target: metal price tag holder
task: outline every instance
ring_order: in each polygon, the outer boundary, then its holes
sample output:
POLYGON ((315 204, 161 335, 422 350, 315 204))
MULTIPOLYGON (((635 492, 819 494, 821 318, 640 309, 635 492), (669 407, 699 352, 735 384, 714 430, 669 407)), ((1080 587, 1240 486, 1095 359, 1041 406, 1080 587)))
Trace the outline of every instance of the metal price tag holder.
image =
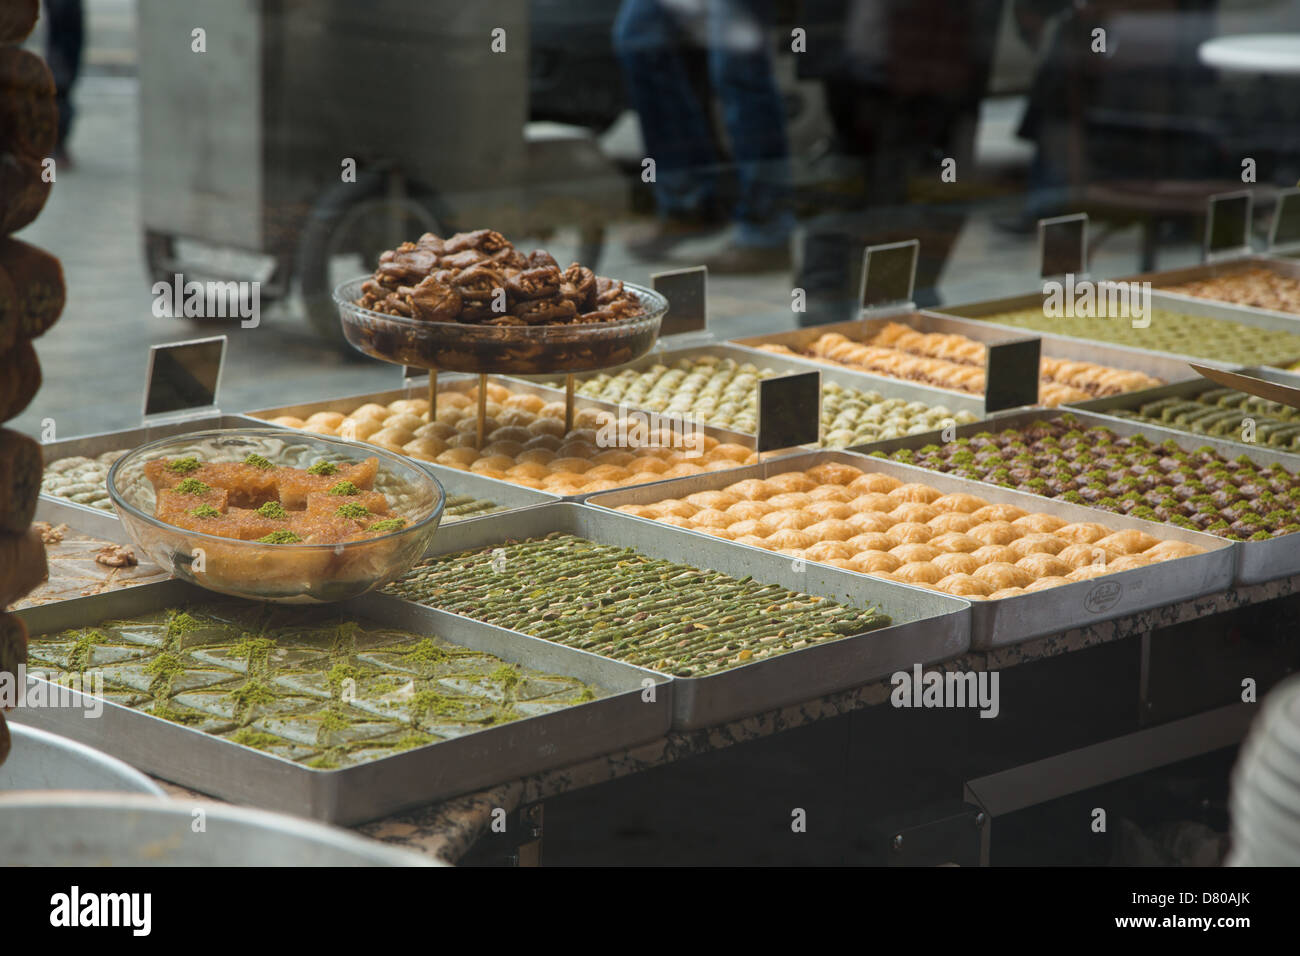
POLYGON ((1248 393, 1264 399, 1300 409, 1300 389, 1255 377, 1190 363, 1190 367, 1204 377, 1220 385, 1248 393))
POLYGON ((1208 201, 1203 253, 1203 261, 1210 263, 1243 257, 1252 254, 1250 238, 1253 207, 1253 195, 1248 189, 1210 196, 1208 201))
POLYGON ((150 346, 141 422, 143 428, 188 421, 220 414, 217 401, 227 347, 227 335, 150 346))
POLYGON ((1269 254, 1291 255, 1300 252, 1300 188, 1291 188, 1278 193, 1276 208, 1270 229, 1268 249, 1269 254))
POLYGON ((1062 278, 1069 275, 1084 279, 1089 275, 1088 256, 1088 217, 1085 213, 1038 219, 1038 249, 1040 265, 1040 279, 1046 280, 1062 278))
POLYGON ((986 376, 985 409, 988 414, 1009 409, 1038 404, 1040 380, 1041 338, 1030 337, 989 344, 986 348, 986 376))
POLYGON ((759 380, 756 449, 760 463, 764 452, 804 445, 817 445, 820 441, 821 406, 822 392, 820 371, 813 371, 759 380))
POLYGON ((651 287, 664 296, 668 303, 668 310, 662 321, 657 349, 676 348, 708 344, 714 339, 708 328, 708 266, 701 265, 651 274, 651 287), (671 346, 666 345, 664 339, 672 337, 671 346))
POLYGON ((914 287, 920 240, 912 240, 869 246, 864 251, 859 296, 863 320, 914 310, 914 287))

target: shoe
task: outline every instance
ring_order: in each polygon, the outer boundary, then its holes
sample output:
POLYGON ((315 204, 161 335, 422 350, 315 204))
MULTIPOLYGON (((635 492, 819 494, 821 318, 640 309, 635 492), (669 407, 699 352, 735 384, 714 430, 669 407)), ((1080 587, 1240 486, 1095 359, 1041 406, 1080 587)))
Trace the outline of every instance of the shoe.
POLYGON ((671 218, 659 220, 653 233, 647 236, 629 241, 626 246, 629 253, 639 259, 649 261, 660 261, 666 258, 668 253, 679 244, 688 240, 707 237, 719 231, 725 224, 717 221, 701 218, 671 218))
POLYGON ((765 247, 730 245, 714 255, 705 259, 701 264, 706 265, 711 273, 720 274, 752 274, 772 272, 789 271, 792 267, 792 256, 788 245, 784 244, 779 246, 765 247))

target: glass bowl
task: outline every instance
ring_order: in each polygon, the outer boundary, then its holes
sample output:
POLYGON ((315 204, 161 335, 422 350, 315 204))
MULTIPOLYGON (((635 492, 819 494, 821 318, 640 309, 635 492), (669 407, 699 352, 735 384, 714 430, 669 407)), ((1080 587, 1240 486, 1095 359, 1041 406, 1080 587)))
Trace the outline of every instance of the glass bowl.
POLYGON ((356 304, 368 275, 340 284, 334 293, 346 339, 358 350, 380 360, 413 367, 472 373, 529 375, 588 371, 627 363, 649 352, 657 339, 661 322, 668 307, 666 298, 651 289, 625 282, 623 287, 638 298, 646 313, 614 322, 568 325, 498 326, 451 322, 428 322, 376 312, 356 304))
POLYGON ((410 568, 425 552, 441 521, 446 496, 439 482, 415 462, 375 447, 272 428, 249 428, 205 431, 174 436, 139 446, 116 460, 106 480, 110 497, 131 539, 152 561, 185 580, 222 594, 263 601, 304 604, 343 601, 382 585, 410 568), (205 463, 239 462, 254 452, 275 464, 306 469, 321 459, 340 465, 378 458, 374 489, 387 495, 392 513, 407 520, 404 528, 378 537, 335 544, 273 544, 230 538, 182 528, 154 517, 157 494, 144 469, 148 461, 194 455, 205 463))

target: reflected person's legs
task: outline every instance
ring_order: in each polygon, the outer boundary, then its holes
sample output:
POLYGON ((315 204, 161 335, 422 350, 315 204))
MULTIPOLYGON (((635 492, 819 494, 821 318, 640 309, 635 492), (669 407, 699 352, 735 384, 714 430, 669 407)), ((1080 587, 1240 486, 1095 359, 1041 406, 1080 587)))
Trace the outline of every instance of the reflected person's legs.
POLYGON ((721 105, 723 118, 737 170, 738 200, 734 212, 737 246, 785 248, 795 222, 791 205, 791 179, 784 108, 774 75, 768 41, 771 12, 771 0, 708 0, 709 66, 712 87, 721 105))
POLYGON ((630 103, 639 116, 647 158, 655 160, 655 199, 660 217, 688 219, 708 216, 716 200, 716 167, 719 162, 705 109, 692 87, 682 53, 683 38, 672 15, 661 0, 624 0, 614 26, 614 45, 622 66, 630 103))
POLYGON ((84 13, 82 0, 44 0, 47 23, 46 60, 55 81, 59 116, 57 152, 63 153, 72 122, 73 112, 71 93, 80 70, 84 37, 84 13))

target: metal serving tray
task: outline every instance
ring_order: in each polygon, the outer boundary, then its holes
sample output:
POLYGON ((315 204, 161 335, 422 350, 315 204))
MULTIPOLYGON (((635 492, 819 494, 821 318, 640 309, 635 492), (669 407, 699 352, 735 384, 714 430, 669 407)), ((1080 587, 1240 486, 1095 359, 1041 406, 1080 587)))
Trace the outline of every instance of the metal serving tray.
MULTIPOLYGON (((99 719, 87 719, 80 708, 19 708, 12 712, 18 721, 78 740, 167 780, 228 800, 346 825, 357 823, 652 740, 668 732, 674 692, 668 679, 652 672, 386 596, 368 595, 338 605, 339 613, 423 634, 432 634, 545 672, 569 675, 614 692, 611 696, 544 715, 522 719, 347 768, 318 770, 106 701, 99 719), (653 704, 641 699, 646 680, 657 684, 653 704)), ((178 580, 18 611, 33 637, 111 619, 212 600, 212 594, 178 580)))
MULTIPOLYGON (((1084 426, 1104 426, 1123 436, 1142 434, 1156 441, 1174 440, 1185 451, 1207 446, 1228 458, 1244 456, 1261 465, 1279 464, 1291 471, 1297 470, 1296 456, 1292 453, 1278 452, 1206 436, 1196 435, 1167 428, 1080 411, 1074 408, 1021 412, 999 419, 987 428, 1014 428, 1029 422, 1062 414, 1071 414, 1084 426)), ((1300 532, 1260 541, 1230 542, 1238 551, 1235 582, 1241 584, 1253 584, 1300 574, 1300 532)), ((909 438, 874 444, 870 450, 890 452, 897 449, 922 447, 909 438)), ((1161 523, 1159 535, 1187 540, 1173 533, 1193 534, 1161 523)), ((959 427, 956 431, 957 438, 978 433, 982 429, 980 425, 959 427)), ((1203 538, 1227 542, 1219 537, 1198 532, 1196 543, 1201 544, 1203 538)), ((1094 516, 1103 514, 1115 519, 1121 516, 1096 509, 1086 509, 1094 516)), ((917 468, 917 472, 933 476, 939 473, 917 468)), ((991 489, 998 486, 975 482, 978 487, 991 489)), ((1055 501, 1031 495, 1037 502, 1055 501)))
POLYGON ((953 411, 968 411, 984 418, 984 405, 982 397, 929 386, 901 379, 887 377, 801 358, 796 358, 737 345, 725 343, 670 349, 650 353, 635 361, 595 373, 588 373, 577 377, 579 382, 594 378, 596 374, 617 375, 625 370, 641 370, 657 364, 669 366, 682 359, 696 359, 703 356, 715 356, 770 369, 782 375, 808 372, 810 364, 822 372, 823 383, 833 382, 847 388, 878 391, 886 397, 920 402, 931 406, 943 404, 953 411))
MULTIPOLYGON (((1030 511, 1054 514, 1070 522, 1095 521, 1119 529, 1136 528, 1162 538, 1191 542, 1207 549, 1206 553, 995 601, 971 601, 971 647, 977 649, 998 647, 1225 590, 1232 582, 1236 552, 1232 543, 1217 537, 1096 510, 848 452, 824 451, 786 458, 733 472, 669 480, 630 490, 614 490, 591 495, 587 503, 611 509, 627 504, 644 504, 720 488, 745 478, 766 478, 783 472, 805 470, 825 462, 837 462, 892 476, 902 481, 926 483, 946 493, 963 492, 977 495, 993 503, 1010 503, 1030 511)), ((673 529, 706 541, 718 540, 701 532, 673 529)), ((726 542, 728 546, 769 555, 757 547, 726 542)), ((961 428, 974 432, 990 427, 986 423, 961 428)), ((626 517, 652 525, 669 528, 651 519, 626 517)), ((842 570, 857 580, 872 580, 869 576, 842 570)), ((1044 416, 1044 412, 1023 413, 1025 418, 1044 416)))
MULTIPOLYGON (((485 522, 458 525, 439 533, 429 556, 494 546, 506 540, 538 537, 561 531, 609 545, 630 546, 648 556, 773 584, 859 606, 867 602, 879 605, 896 622, 889 627, 801 649, 702 678, 674 678, 674 728, 686 730, 713 726, 738 718, 855 687, 894 672, 956 656, 969 648, 969 601, 808 562, 799 571, 788 558, 626 515, 567 502, 512 514, 509 525, 485 522)), ((751 468, 709 474, 714 486, 737 480, 751 468)))
MULTIPOLYGON (((1173 377, 1154 370, 1150 373, 1172 382, 1194 374, 1183 363, 1191 362, 1230 370, 1240 367, 1240 363, 1221 362, 1208 358, 1155 351, 1135 346, 1098 342, 1090 339, 1039 333, 1031 330, 1000 324, 984 317, 1014 311, 1041 308, 1046 293, 1037 293, 965 304, 933 310, 935 315, 968 320, 970 324, 978 323, 1003 334, 1040 335, 1044 343, 1044 354, 1048 353, 1048 341, 1070 343, 1084 348, 1072 356, 1058 351, 1054 343, 1050 354, 1147 371, 1159 362, 1181 366, 1182 373, 1173 377), (1109 356, 1124 354, 1132 355, 1127 366, 1112 362, 1109 356)), ((1209 318, 1225 319, 1262 328, 1300 333, 1295 317, 1285 318, 1260 310, 1244 309, 1196 297, 1174 297, 1152 290, 1151 307, 1209 318)), ((1111 285, 1120 280, 1103 280, 1099 285, 1111 285)), ((1300 359, 1298 355, 1278 359, 1284 361, 1300 359)))
MULTIPOLYGON (((735 339, 733 344, 754 349, 766 344, 783 345, 796 351, 806 348, 826 332, 837 332, 854 341, 862 341, 875 334, 890 322, 898 322, 924 333, 958 334, 977 341, 993 343, 1024 337, 1038 337, 1042 342, 1043 357, 1085 361, 1127 370, 1138 371, 1172 382, 1194 376, 1183 360, 1162 353, 1117 346, 1052 334, 1044 334, 988 322, 955 317, 946 309, 942 311, 905 311, 897 314, 804 328, 794 331, 735 339)), ((998 300, 991 313, 1040 305, 1041 294, 998 300)), ((825 368, 829 365, 813 358, 785 356, 790 361, 825 368)), ((938 394, 971 396, 966 393, 934 388, 938 394)))
MULTIPOLYGON (((265 427, 265 423, 242 415, 220 414, 111 432, 99 433, 59 440, 42 445, 43 462, 47 465, 64 458, 79 456, 93 458, 106 452, 121 449, 129 450, 150 441, 195 431, 219 428, 265 427)), ((35 519, 53 523, 67 523, 80 532, 114 541, 124 541, 122 528, 115 512, 97 509, 56 496, 40 494, 35 519)))
MULTIPOLYGON (((429 462, 411 459, 434 475, 450 494, 472 494, 515 508, 564 500, 577 500, 581 495, 564 496, 429 462)), ((385 404, 399 399, 424 397, 418 388, 405 388, 376 393, 349 396, 269 409, 246 412, 264 426, 273 418, 287 415, 304 419, 318 412, 354 408, 370 402, 385 404)), ((520 379, 489 376, 490 380, 519 393, 536 395, 548 401, 564 401, 565 392, 520 379)), ((732 443, 752 448, 755 443, 754 436, 704 424, 700 430, 722 443, 732 443)), ((455 376, 444 382, 440 376, 439 391, 469 391, 477 386, 477 376, 455 376)), ((589 408, 619 412, 620 405, 575 395, 575 409, 589 408)), ((275 426, 297 431, 287 426, 275 426)))
POLYGON ((1295 323, 1300 322, 1300 313, 1254 307, 1171 291, 1167 287, 1195 281, 1240 273, 1250 269, 1261 268, 1292 278, 1300 278, 1300 261, 1280 257, 1249 256, 1241 258, 1176 269, 1155 271, 1107 280, 1113 283, 1151 282, 1152 286, 1152 304, 1157 307, 1178 311, 1188 311, 1195 306, 1196 313, 1259 325, 1258 319, 1267 317, 1279 320, 1283 324, 1266 326, 1272 328, 1296 328, 1295 323), (1200 311, 1204 307, 1213 311, 1200 311))
MULTIPOLYGON (((1072 404, 1062 408, 1105 417, 1170 437, 1191 436, 1235 456, 1246 450, 1254 448, 1279 456, 1278 461, 1300 470, 1300 450, 1289 451, 1261 443, 1254 443, 1188 431, 1172 426, 1136 421, 1113 414, 1119 410, 1137 410, 1141 405, 1167 398, 1192 398, 1206 391, 1221 389, 1219 384, 1202 378, 1194 380, 1072 404)), ((1275 369, 1254 367, 1236 370, 1242 374, 1295 387, 1300 387, 1300 376, 1275 369)))

